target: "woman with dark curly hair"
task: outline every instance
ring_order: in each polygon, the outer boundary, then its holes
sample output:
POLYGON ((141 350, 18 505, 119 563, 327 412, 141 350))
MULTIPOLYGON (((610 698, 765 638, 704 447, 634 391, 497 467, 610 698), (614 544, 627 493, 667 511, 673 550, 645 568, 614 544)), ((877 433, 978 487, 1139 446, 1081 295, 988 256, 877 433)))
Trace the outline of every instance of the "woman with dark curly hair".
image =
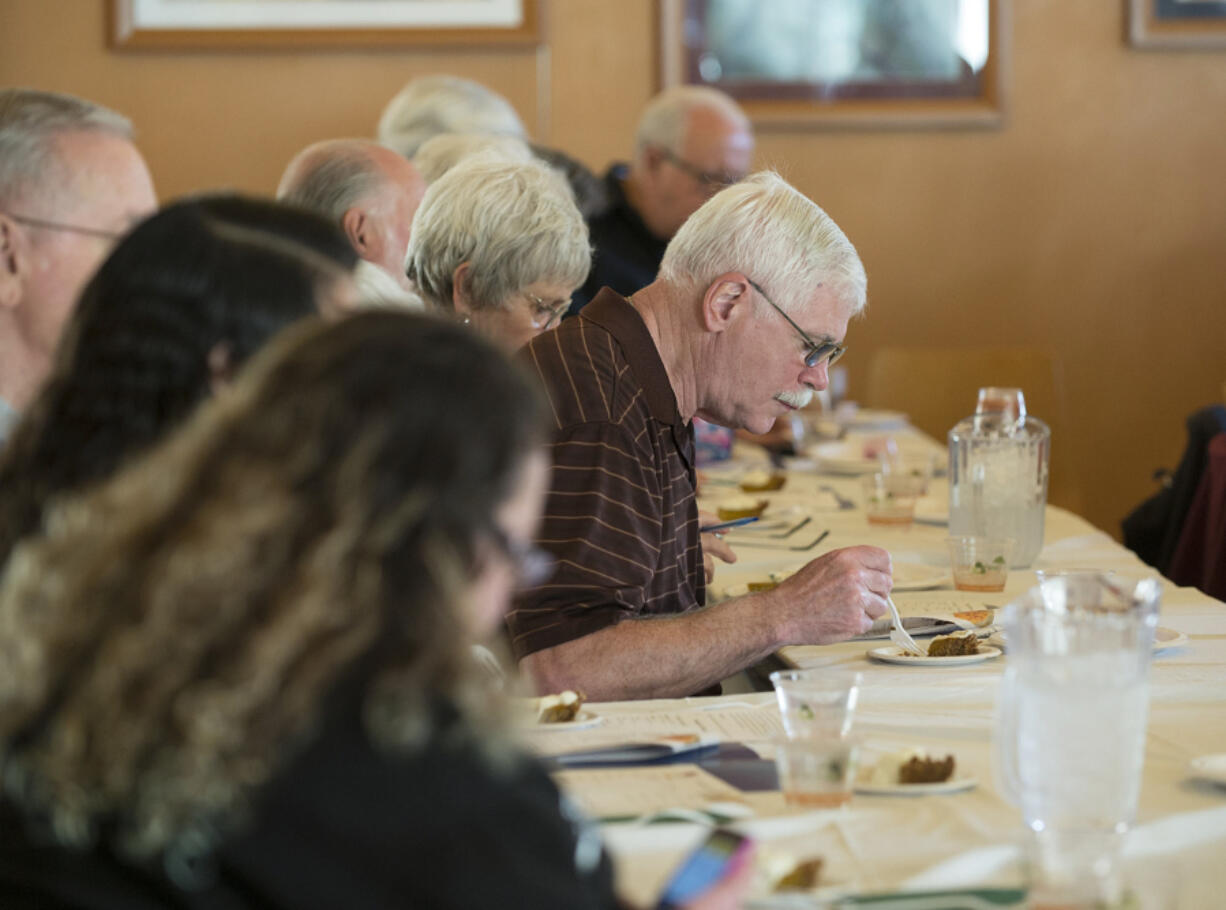
MULTIPOLYGON (((543 447, 545 408, 531 381, 489 344, 458 325, 422 315, 369 311, 332 326, 315 323, 290 330, 173 438, 105 484, 52 510, 45 537, 26 540, 14 551, 0 597, 0 747, 4 786, 0 809, 0 906, 7 908, 287 908, 518 908, 577 910, 615 906, 609 867, 596 835, 573 820, 545 771, 511 745, 501 697, 483 683, 467 652, 472 637, 489 637, 528 566, 548 469, 543 447)), ((738 889, 725 884, 694 907, 732 907, 738 889)))
POLYGON ((143 222, 120 243, 87 286, 67 328, 49 378, 0 455, 0 568, 17 539, 37 530, 46 502, 102 479, 178 425, 220 379, 224 379, 283 326, 321 310, 342 307, 353 292, 349 277, 357 258, 342 234, 323 218, 281 204, 233 196, 201 197, 173 204, 143 222))

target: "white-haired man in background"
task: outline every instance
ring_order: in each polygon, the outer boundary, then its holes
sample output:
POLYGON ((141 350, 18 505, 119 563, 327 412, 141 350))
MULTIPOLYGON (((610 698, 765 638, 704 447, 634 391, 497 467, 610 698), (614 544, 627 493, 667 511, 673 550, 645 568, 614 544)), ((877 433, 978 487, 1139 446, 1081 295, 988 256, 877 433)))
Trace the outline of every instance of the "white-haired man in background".
POLYGON ((518 596, 507 620, 514 652, 542 692, 580 689, 598 701, 694 695, 785 646, 834 642, 862 633, 883 613, 892 583, 889 553, 874 547, 849 547, 818 556, 773 589, 706 607, 691 425, 694 416, 761 433, 828 384, 827 365, 841 354, 849 320, 866 306, 866 277, 855 248, 828 215, 774 173, 760 173, 717 194, 686 221, 667 248, 658 279, 628 299, 606 288, 578 315, 527 345, 525 358, 544 383, 556 427, 549 449, 554 469, 537 545, 553 553, 557 568, 552 578, 518 596))
POLYGON ((418 305, 405 271, 405 261, 414 217, 425 191, 425 182, 413 164, 394 151, 368 140, 340 139, 319 142, 307 147, 292 159, 282 177, 277 192, 278 200, 316 211, 338 223, 361 260, 354 278, 363 297, 375 302, 402 305, 418 305))
MULTIPOLYGON (((608 207, 603 182, 581 162, 560 150, 531 142, 523 122, 510 102, 500 94, 474 81, 446 74, 435 74, 412 79, 385 107, 377 128, 377 140, 408 158, 416 160, 430 140, 439 136, 457 134, 490 136, 512 141, 501 143, 501 148, 519 157, 513 149, 513 139, 525 143, 531 154, 561 172, 570 185, 578 207, 585 218, 608 207)), ((452 153, 463 146, 453 146, 452 153)))
POLYGON ((749 119, 732 98, 714 89, 700 86, 675 86, 664 91, 650 101, 641 115, 636 134, 633 161, 613 164, 604 177, 608 206, 588 219, 595 253, 592 269, 572 308, 575 312, 606 286, 626 297, 654 281, 667 244, 689 216, 718 191, 743 178, 750 168, 755 141, 749 119))
POLYGON ((0 90, 0 446, 17 415, 33 397, 48 372, 58 340, 80 292, 118 238, 157 206, 148 166, 133 143, 131 121, 106 107, 68 95, 25 89, 0 90))
POLYGON ((511 136, 527 141, 527 131, 513 106, 501 95, 474 81, 446 74, 438 74, 414 78, 386 105, 377 128, 377 141, 411 160, 424 143, 434 136, 447 133, 476 133, 511 136))

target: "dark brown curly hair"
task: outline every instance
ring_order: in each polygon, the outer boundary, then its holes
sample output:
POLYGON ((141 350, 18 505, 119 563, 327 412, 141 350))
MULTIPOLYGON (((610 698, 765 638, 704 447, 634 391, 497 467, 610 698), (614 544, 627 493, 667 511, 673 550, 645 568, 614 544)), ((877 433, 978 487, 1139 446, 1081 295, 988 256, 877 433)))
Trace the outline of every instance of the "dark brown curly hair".
POLYGON ((368 727, 383 743, 412 743, 428 730, 428 698, 442 694, 464 710, 478 703, 460 602, 478 565, 482 535, 518 480, 527 455, 542 443, 544 409, 535 386, 499 352, 464 327, 421 315, 370 311, 329 326, 315 321, 289 330, 254 361, 239 382, 200 411, 179 434, 105 484, 52 510, 43 539, 28 538, 12 554, 0 596, 0 722, 5 788, 27 819, 48 826, 62 843, 88 844, 104 824, 130 855, 149 857, 234 816, 295 746, 305 741, 328 693, 362 667, 368 727))

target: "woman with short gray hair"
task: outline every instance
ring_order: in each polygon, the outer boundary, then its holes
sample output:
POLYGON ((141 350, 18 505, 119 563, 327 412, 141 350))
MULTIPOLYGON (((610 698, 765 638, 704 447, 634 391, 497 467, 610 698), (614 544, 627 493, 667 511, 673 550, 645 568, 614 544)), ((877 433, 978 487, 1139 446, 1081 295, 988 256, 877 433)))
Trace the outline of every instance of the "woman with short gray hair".
POLYGON ((569 306, 571 295, 587 276, 591 257, 587 228, 563 177, 539 162, 515 162, 479 154, 456 165, 429 187, 415 218, 405 267, 427 305, 454 313, 513 351, 558 322, 569 306))

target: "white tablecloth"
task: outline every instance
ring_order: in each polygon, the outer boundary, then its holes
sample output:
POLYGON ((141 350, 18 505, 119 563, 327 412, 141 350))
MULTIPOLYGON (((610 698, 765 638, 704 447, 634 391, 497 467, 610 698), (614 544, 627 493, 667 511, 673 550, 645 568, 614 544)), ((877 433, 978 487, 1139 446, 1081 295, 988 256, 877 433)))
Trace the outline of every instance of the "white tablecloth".
MULTIPOLYGON (((999 795, 993 776, 991 748, 996 690, 1005 658, 958 668, 901 667, 868 661, 864 642, 785 648, 780 657, 799 667, 838 665, 859 670, 865 676, 855 724, 869 754, 915 745, 956 755, 961 772, 975 776, 979 785, 967 793, 919 798, 856 796, 851 805, 837 811, 786 813, 776 794, 754 797, 760 816, 746 826, 768 849, 825 857, 827 881, 854 891, 1022 883, 1017 856, 1024 834, 1019 813, 999 795)), ((1188 634, 1187 645, 1156 654, 1152 667, 1150 719, 1138 824, 1130 839, 1127 874, 1149 906, 1192 908, 1226 907, 1226 788, 1189 779, 1186 765, 1196 755, 1226 752, 1226 603, 1167 584, 1159 625, 1188 634)), ((717 587, 783 568, 793 568, 827 549, 867 542, 889 549, 896 560, 945 565, 945 526, 916 524, 904 530, 871 528, 858 510, 816 512, 831 534, 811 552, 795 553, 741 548, 739 563, 718 569, 717 587)), ((636 827, 606 825, 606 840, 619 863, 619 883, 625 895, 640 905, 649 905, 671 867, 704 833, 694 825, 636 827)), ((1131 553, 1075 515, 1052 507, 1046 514, 1045 546, 1034 567, 1088 567, 1140 572, 1146 569, 1131 553)), ((858 480, 796 471, 779 494, 771 494, 772 504, 817 503, 821 484, 859 501, 858 480)), ((965 599, 968 608, 984 603, 1003 604, 1035 583, 1032 571, 1014 570, 1003 595, 962 595, 947 589, 948 597, 965 599)), ((593 706, 598 713, 615 715, 666 709, 699 710, 714 699, 675 702, 613 703, 593 706)), ((723 697, 774 712, 773 695, 762 693, 723 697)), ((914 434, 903 441, 911 448, 934 448, 932 442, 914 434)), ((909 595, 895 597, 904 613, 909 595)), ((938 480, 934 492, 938 498, 946 493, 938 480)), ((711 487, 717 497, 732 491, 711 487)))

